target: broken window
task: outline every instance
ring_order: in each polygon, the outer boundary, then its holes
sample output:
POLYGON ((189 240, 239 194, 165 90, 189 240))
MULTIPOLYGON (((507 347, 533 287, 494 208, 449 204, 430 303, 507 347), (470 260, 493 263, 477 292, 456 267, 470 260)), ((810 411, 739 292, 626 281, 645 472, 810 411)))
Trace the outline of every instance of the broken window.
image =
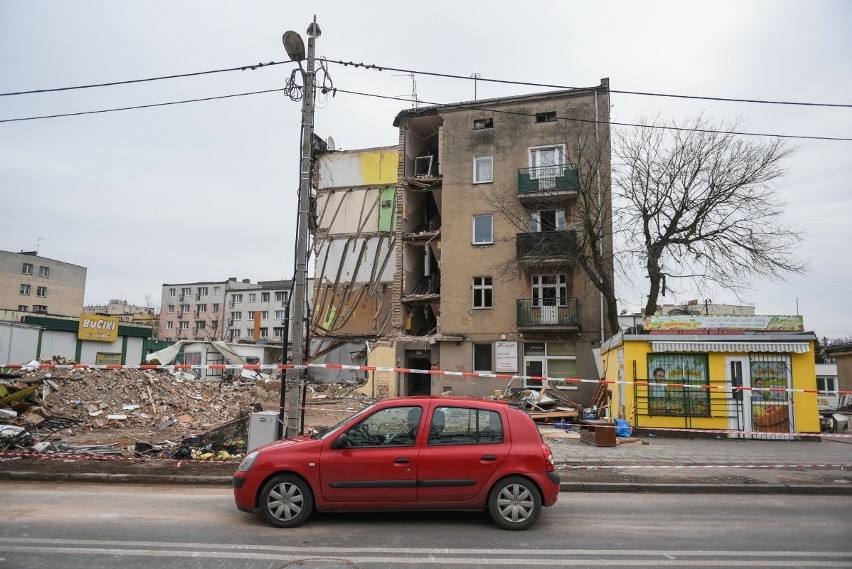
POLYGON ((473 308, 493 308, 493 294, 492 277, 473 277, 473 282, 472 286, 473 292, 473 308))
POLYGON ((548 122, 552 122, 557 120, 556 113, 555 111, 550 111, 548 112, 536 113, 536 123, 548 122))
POLYGON ((474 130, 482 129, 486 129, 493 128, 493 118, 485 118, 481 119, 474 119, 474 130))

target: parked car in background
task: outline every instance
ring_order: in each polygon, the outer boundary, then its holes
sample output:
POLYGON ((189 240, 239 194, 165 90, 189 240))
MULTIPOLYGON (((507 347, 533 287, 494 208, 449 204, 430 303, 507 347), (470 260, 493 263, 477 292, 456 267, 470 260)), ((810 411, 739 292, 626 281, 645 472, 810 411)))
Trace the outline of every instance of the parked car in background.
POLYGON ((314 511, 327 512, 405 510, 486 510, 498 525, 509 530, 526 530, 536 522, 543 508, 556 503, 561 480, 553 465, 552 453, 528 413, 508 402, 470 398, 429 396, 386 399, 369 407, 326 431, 273 442, 248 453, 232 477, 236 507, 245 512, 257 512, 272 526, 289 528, 303 524, 314 511))

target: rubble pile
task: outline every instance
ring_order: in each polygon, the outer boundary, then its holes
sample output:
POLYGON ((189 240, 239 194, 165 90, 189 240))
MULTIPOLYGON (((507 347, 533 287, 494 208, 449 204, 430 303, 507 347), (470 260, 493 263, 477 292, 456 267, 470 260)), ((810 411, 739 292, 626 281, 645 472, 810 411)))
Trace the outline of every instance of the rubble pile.
MULTIPOLYGON (((224 377, 218 381, 198 380, 193 374, 179 371, 173 374, 165 370, 109 369, 37 369, 18 373, 13 377, 0 378, 0 384, 14 401, 1 407, 7 411, 0 423, 25 427, 37 426, 50 418, 60 417, 79 419, 79 425, 59 431, 56 438, 104 442, 122 438, 140 440, 177 440, 191 434, 209 431, 256 411, 278 409, 280 399, 280 380, 258 373, 224 377)), ((333 425, 340 419, 360 409, 370 403, 350 386, 326 385, 309 385, 306 400, 309 417, 313 408, 320 408, 314 424, 333 425), (332 407, 324 417, 323 412, 328 405, 332 407)), ((47 361, 43 363, 67 363, 47 361)))

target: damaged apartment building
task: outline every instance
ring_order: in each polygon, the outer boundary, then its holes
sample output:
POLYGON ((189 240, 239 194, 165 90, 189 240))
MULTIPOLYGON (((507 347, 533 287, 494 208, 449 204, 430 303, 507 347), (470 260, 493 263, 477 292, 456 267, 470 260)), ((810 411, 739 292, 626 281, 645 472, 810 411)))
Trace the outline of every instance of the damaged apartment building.
MULTIPOLYGON (((317 156, 314 168, 316 195, 315 210, 312 360, 412 369, 411 373, 372 372, 368 377, 377 395, 440 394, 483 396, 507 388, 506 376, 600 379, 595 352, 608 334, 602 296, 577 263, 584 247, 578 233, 584 219, 582 203, 593 203, 599 212, 602 256, 612 259, 608 79, 594 87, 409 109, 399 113, 393 123, 399 130, 398 146, 351 151, 327 151, 317 156)), ((596 385, 576 382, 554 382, 578 401, 589 400, 596 385)), ((512 388, 540 388, 538 379, 516 379, 512 388)))

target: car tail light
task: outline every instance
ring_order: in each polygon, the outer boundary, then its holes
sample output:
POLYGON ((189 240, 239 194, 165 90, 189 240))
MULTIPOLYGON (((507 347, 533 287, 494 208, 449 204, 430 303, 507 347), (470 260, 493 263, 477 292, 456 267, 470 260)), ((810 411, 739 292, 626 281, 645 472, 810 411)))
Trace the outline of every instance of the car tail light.
POLYGON ((546 443, 542 443, 542 450, 545 460, 546 465, 545 470, 547 472, 551 472, 555 470, 555 464, 554 464, 552 451, 546 443))

